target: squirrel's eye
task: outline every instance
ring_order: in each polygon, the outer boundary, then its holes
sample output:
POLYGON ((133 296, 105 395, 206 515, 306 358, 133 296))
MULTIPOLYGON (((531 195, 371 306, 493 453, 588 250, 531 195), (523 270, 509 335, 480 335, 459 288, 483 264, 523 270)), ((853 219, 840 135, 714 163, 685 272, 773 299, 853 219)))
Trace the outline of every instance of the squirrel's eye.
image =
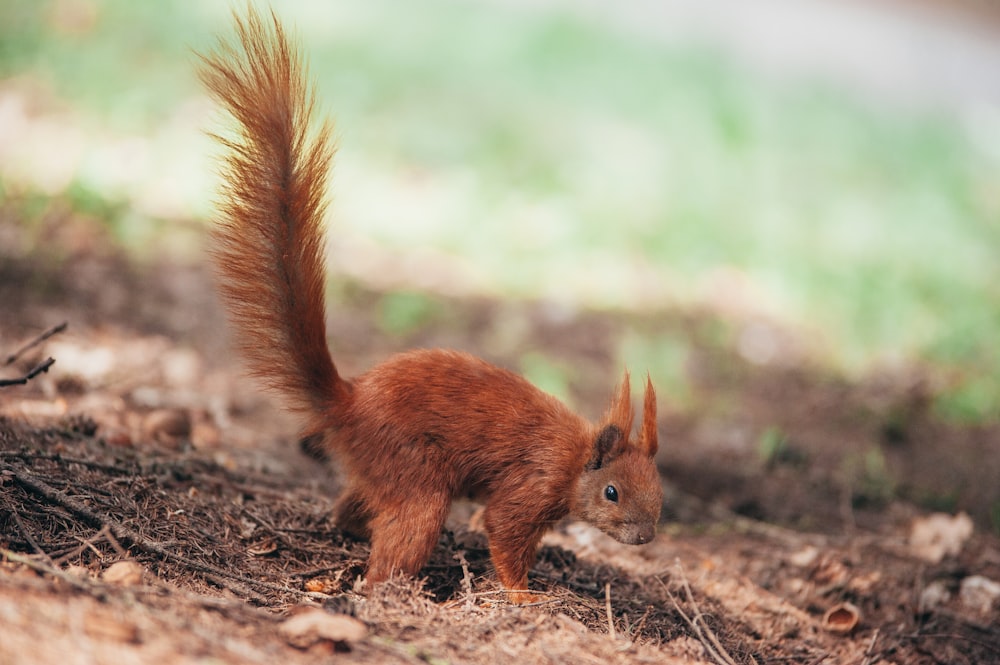
POLYGON ((618 492, 616 488, 612 485, 608 485, 604 491, 604 497, 608 500, 617 504, 618 500, 618 492))

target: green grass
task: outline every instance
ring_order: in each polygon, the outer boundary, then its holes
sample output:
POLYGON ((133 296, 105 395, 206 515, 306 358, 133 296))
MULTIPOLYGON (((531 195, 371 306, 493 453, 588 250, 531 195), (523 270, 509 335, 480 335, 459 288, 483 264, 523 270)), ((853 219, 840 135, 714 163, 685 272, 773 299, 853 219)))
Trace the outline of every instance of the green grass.
MULTIPOLYGON (((341 152, 334 178, 336 233, 363 234, 395 249, 429 245, 465 258, 503 294, 536 297, 571 292, 597 307, 636 303, 636 264, 657 292, 694 302, 721 270, 738 271, 760 296, 762 309, 805 330, 831 361, 853 372, 896 358, 939 366, 949 388, 938 404, 946 415, 974 420, 1000 417, 1000 350, 1000 149, 948 117, 906 115, 898 109, 873 107, 817 84, 782 86, 756 79, 710 53, 674 49, 564 14, 510 9, 498 4, 438 0, 416 3, 375 0, 368 2, 286 2, 279 9, 308 50, 323 106, 336 114, 341 152)), ((53 29, 53 3, 13 0, 0 8, 0 75, 26 74, 41 80, 98 125, 122 133, 154 134, 197 94, 191 50, 209 46, 214 33, 227 30, 228 3, 97 1, 93 25, 77 32, 53 29)), ((654 356, 661 340, 629 340, 622 347, 654 356)), ((200 156, 192 155, 191 177, 209 182, 200 156)), ((189 208, 201 214, 210 186, 194 194, 189 208)), ((677 342, 666 340, 664 356, 676 365, 677 342)), ((403 327, 415 313, 396 304, 403 327)))

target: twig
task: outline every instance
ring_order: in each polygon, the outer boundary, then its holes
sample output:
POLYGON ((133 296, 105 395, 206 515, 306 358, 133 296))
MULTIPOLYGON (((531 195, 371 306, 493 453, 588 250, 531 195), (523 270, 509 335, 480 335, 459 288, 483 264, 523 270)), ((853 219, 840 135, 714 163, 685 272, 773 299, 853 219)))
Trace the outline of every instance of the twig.
POLYGON ((944 633, 919 633, 903 636, 907 639, 913 642, 923 639, 934 639, 961 640, 984 648, 1000 656, 1000 650, 993 645, 987 642, 969 637, 956 632, 944 633))
POLYGON ((241 584, 237 583, 234 585, 231 579, 228 583, 225 579, 213 574, 202 571, 206 579, 222 588, 226 589, 258 604, 264 606, 268 604, 267 598, 248 585, 241 584))
POLYGON ((616 632, 614 624, 611 603, 610 586, 610 582, 605 584, 605 606, 607 619, 609 630, 609 634, 613 640, 616 639, 616 632))
MULTIPOLYGON (((295 578, 304 579, 311 578, 331 572, 342 572, 345 566, 328 566, 326 567, 318 568, 295 572, 290 572, 288 576, 295 578)), ((351 554, 345 550, 341 550, 341 554, 349 556, 351 554)))
POLYGON ((27 541, 38 554, 50 565, 54 565, 53 561, 47 552, 46 553, 35 540, 21 519, 16 509, 11 512, 19 529, 27 541))
MULTIPOLYGON (((452 609, 462 605, 468 608, 474 608, 477 606, 473 601, 470 605, 469 600, 484 599, 491 601, 505 598, 507 593, 506 589, 497 589, 495 590, 488 590, 476 592, 468 592, 466 598, 462 598, 450 600, 443 603, 442 607, 446 609, 452 609)), ((535 606, 543 603, 523 604, 519 607, 535 606)))
POLYGON ((28 343, 13 353, 7 356, 4 365, 12 365, 21 355, 30 349, 38 345, 45 340, 58 333, 65 331, 69 323, 65 321, 45 331, 28 343))
POLYGON ((103 536, 108 543, 116 552, 120 557, 126 558, 130 555, 125 548, 124 549, 111 532, 109 527, 106 524, 95 537, 103 536))
POLYGON ((286 548, 292 547, 292 544, 286 536, 280 532, 280 530, 263 518, 252 513, 244 507, 241 511, 241 515, 254 522, 268 532, 286 548))
POLYGON ((570 588, 578 591, 594 599, 599 599, 600 589, 596 584, 589 584, 577 582, 570 579, 564 580, 557 576, 538 571, 533 570, 529 572, 529 579, 534 579, 543 580, 547 582, 556 582, 561 586, 570 588))
POLYGON ((73 536, 81 545, 80 552, 86 549, 90 549, 95 555, 99 561, 103 562, 105 558, 103 553, 100 552, 95 545, 93 539, 85 539, 78 536, 73 536))
POLYGON ((679 560, 676 565, 689 603, 694 611, 694 615, 690 616, 683 610, 677 600, 663 582, 658 580, 677 611, 692 630, 711 658, 722 665, 736 665, 734 660, 721 644, 717 637, 704 621, 704 616, 695 601, 689 584, 679 560))
MULTIPOLYGON (((171 560, 203 574, 235 581, 252 589, 262 589, 312 598, 324 598, 324 594, 316 594, 291 588, 283 585, 261 581, 193 560, 166 549, 162 544, 149 540, 134 530, 109 517, 101 516, 83 504, 28 473, 0 462, 0 469, 11 474, 20 485, 63 507, 95 525, 108 529, 108 533, 121 540, 129 541, 137 548, 147 554, 171 560)), ((230 589, 237 592, 242 589, 230 589)))
POLYGON ((46 372, 54 364, 55 360, 49 357, 30 371, 25 375, 21 377, 13 379, 0 379, 0 387, 5 387, 15 385, 23 385, 41 373, 46 372))
POLYGON ((128 558, 130 555, 117 541, 111 533, 109 527, 105 525, 93 536, 89 539, 85 539, 78 536, 73 536, 74 539, 81 543, 78 547, 72 549, 62 554, 56 559, 52 563, 57 566, 80 555, 84 550, 89 549, 95 553, 100 561, 104 561, 104 555, 97 549, 95 545, 102 540, 106 541, 122 558, 128 558))
POLYGON ((862 665, 869 665, 872 663, 874 654, 874 648, 879 635, 880 629, 876 628, 873 634, 870 642, 866 650, 864 660, 862 661, 862 665))
MULTIPOLYGON (((59 566, 68 561, 77 557, 78 556, 91 545, 90 541, 83 541, 80 545, 65 552, 60 554, 58 558, 52 562, 57 566, 59 566)), ((75 537, 75 539, 79 541, 80 539, 75 537)))
POLYGON ((634 642, 636 636, 642 636, 642 632, 645 626, 648 617, 649 617, 652 607, 648 607, 644 613, 637 624, 631 629, 631 635, 634 642))
MULTIPOLYGON (((176 587, 172 587, 155 581, 145 592, 166 593, 182 597, 205 608, 219 611, 232 618, 232 613, 243 616, 250 615, 255 619, 273 622, 279 620, 276 615, 251 608, 245 602, 220 598, 216 598, 188 592, 176 587)), ((58 579, 81 591, 87 592, 100 599, 104 597, 109 585, 70 574, 55 566, 51 566, 27 556, 6 549, 0 548, 0 558, 24 565, 38 572, 58 579)))
POLYGON ((0 548, 0 557, 7 560, 24 565, 40 573, 47 574, 60 580, 79 590, 92 592, 95 586, 91 583, 68 573, 58 568, 34 559, 29 556, 22 555, 7 549, 0 548))
POLYGON ((111 464, 106 464, 85 459, 66 456, 61 453, 54 453, 18 450, 1 450, 0 459, 20 459, 25 461, 38 460, 52 461, 66 465, 75 464, 98 470, 131 476, 139 475, 138 467, 128 468, 111 464))
POLYGON ((718 654, 714 650, 712 646, 705 638, 698 623, 690 617, 682 608, 671 592, 663 585, 666 593, 674 607, 695 634, 710 658, 723 665, 728 665, 724 659, 718 654))
POLYGON ((702 622, 702 629, 704 633, 710 640, 719 654, 725 661, 729 665, 735 665, 735 661, 728 653, 722 645, 717 636, 704 621, 704 615, 694 599, 691 588, 679 560, 677 563, 679 573, 688 601, 694 609, 696 613, 695 620, 702 622))
POLYGON ((466 607, 470 607, 474 604, 473 600, 472 575, 463 549, 458 549, 453 556, 457 559, 461 566, 463 572, 462 583, 466 601, 465 603, 466 607))

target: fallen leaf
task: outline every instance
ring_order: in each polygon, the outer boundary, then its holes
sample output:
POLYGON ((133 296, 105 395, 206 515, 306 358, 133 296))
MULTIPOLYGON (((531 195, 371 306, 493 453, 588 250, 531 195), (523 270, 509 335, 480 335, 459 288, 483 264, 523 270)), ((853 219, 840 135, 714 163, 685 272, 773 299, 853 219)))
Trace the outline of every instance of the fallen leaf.
POLYGON ((330 613, 317 608, 307 607, 295 613, 281 624, 278 629, 291 645, 300 648, 306 648, 322 640, 340 643, 359 641, 367 635, 368 628, 362 621, 346 615, 330 613))
POLYGON ((107 583, 119 586, 132 586, 140 584, 142 581, 144 570, 136 561, 127 560, 116 562, 101 574, 101 578, 107 583))
POLYGON ((316 593, 331 594, 335 592, 340 588, 339 579, 334 579, 328 576, 320 576, 309 580, 305 582, 304 587, 306 591, 316 593))
POLYGON ((252 556, 267 556, 276 552, 278 548, 277 543, 272 539, 268 538, 254 544, 247 548, 247 552, 252 556))

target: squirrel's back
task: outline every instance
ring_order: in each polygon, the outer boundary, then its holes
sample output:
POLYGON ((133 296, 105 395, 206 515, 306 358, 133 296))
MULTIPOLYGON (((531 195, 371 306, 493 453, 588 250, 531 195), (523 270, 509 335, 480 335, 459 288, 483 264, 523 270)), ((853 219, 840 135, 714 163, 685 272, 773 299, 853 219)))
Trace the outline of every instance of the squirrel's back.
POLYGON ((349 438, 335 447, 346 450, 353 461, 372 467, 384 465, 390 457, 397 466, 402 458, 418 454, 413 466, 447 469, 455 478, 446 483, 453 493, 466 493, 493 483, 497 476, 531 464, 536 469, 547 468, 551 477, 564 472, 568 477, 579 473, 590 455, 594 428, 554 397, 537 389, 522 376, 464 352, 440 349, 419 349, 395 355, 353 381, 354 397, 339 431, 349 438))

